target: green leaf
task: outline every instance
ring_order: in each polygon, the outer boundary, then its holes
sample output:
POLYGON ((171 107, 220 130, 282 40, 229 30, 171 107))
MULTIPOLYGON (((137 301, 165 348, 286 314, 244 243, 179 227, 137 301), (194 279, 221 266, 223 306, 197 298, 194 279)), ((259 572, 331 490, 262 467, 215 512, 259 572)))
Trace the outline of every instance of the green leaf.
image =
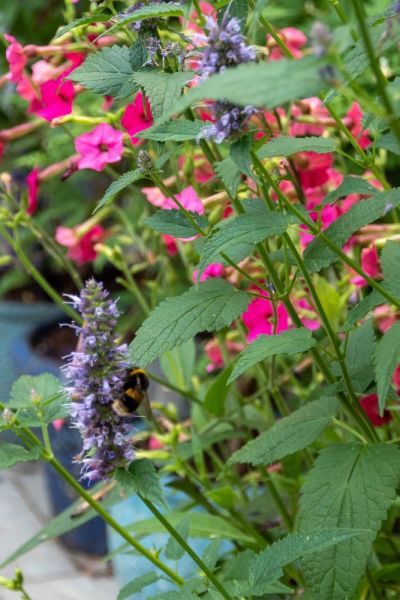
POLYGON ((156 582, 160 578, 153 572, 148 572, 136 578, 132 581, 125 585, 118 593, 117 600, 125 600, 133 594, 140 592, 146 587, 151 584, 156 582))
POLYGON ((126 25, 146 19, 159 18, 179 17, 184 15, 183 7, 180 4, 172 2, 168 2, 164 4, 150 4, 137 9, 132 13, 118 16, 118 22, 112 27, 108 29, 107 34, 126 25))
MULTIPOLYGON (((49 521, 33 536, 26 542, 20 546, 8 557, 1 563, 0 568, 3 568, 9 564, 14 562, 24 555, 29 552, 42 543, 75 529, 98 515, 91 507, 78 516, 72 516, 82 504, 82 499, 78 498, 74 503, 61 513, 49 521)), ((108 507, 116 503, 122 501, 116 489, 114 489, 102 499, 102 507, 108 507)), ((104 488, 104 483, 92 487, 91 493, 94 494, 104 488)))
POLYGON ((377 193, 377 189, 366 181, 366 180, 360 177, 349 175, 351 176, 345 176, 341 184, 336 189, 331 191, 325 198, 323 201, 323 205, 330 204, 351 194, 355 194, 372 195, 377 193))
POLYGON ((205 549, 202 556, 203 561, 209 569, 213 570, 218 560, 221 542, 219 539, 214 539, 205 549))
POLYGON ((144 321, 130 347, 133 363, 141 366, 145 366, 169 350, 180 345, 198 333, 206 331, 217 331, 227 326, 236 318, 245 311, 250 301, 250 297, 245 292, 237 290, 224 280, 218 279, 209 279, 197 287, 193 287, 183 294, 163 301, 152 312, 148 318, 144 321))
POLYGON ((396 155, 400 155, 400 144, 399 142, 393 133, 390 132, 386 134, 379 137, 376 143, 376 147, 388 150, 396 155))
POLYGON ((226 399, 229 396, 230 388, 227 383, 232 371, 233 365, 229 365, 228 367, 222 370, 212 382, 207 391, 204 400, 203 406, 206 411, 216 416, 222 416, 224 413, 224 407, 226 399))
POLYGON ((65 417, 68 413, 68 408, 66 405, 66 397, 60 385, 60 381, 53 375, 48 373, 44 373, 37 376, 30 376, 26 375, 22 376, 13 384, 7 406, 13 409, 17 409, 17 413, 19 425, 24 426, 37 426, 51 423, 55 419, 65 417))
POLYGON ((246 64, 233 68, 228 68, 222 73, 214 75, 198 86, 194 87, 163 116, 166 119, 189 108, 193 103, 206 99, 223 100, 237 104, 241 106, 250 105, 272 109, 292 100, 318 95, 326 85, 319 74, 320 62, 313 57, 307 57, 296 61, 285 60, 275 61, 268 63, 246 64))
POLYGON ((132 78, 133 71, 131 65, 129 57, 129 50, 127 46, 114 45, 102 49, 88 56, 82 65, 77 68, 70 74, 69 78, 83 85, 92 91, 102 95, 118 96, 124 88, 124 95, 120 97, 127 97, 133 92, 136 86, 135 82, 132 78), (126 86, 129 80, 131 85, 126 86))
POLYGON ((199 596, 186 589, 186 590, 182 588, 178 591, 173 591, 161 592, 155 595, 148 598, 147 600, 200 600, 199 596))
POLYGON ((140 459, 132 462, 127 470, 121 469, 117 469, 115 473, 115 477, 118 483, 126 494, 139 494, 144 498, 167 509, 169 509, 165 502, 162 488, 153 463, 147 459, 140 459))
MULTIPOLYGON (((144 223, 156 231, 179 238, 190 238, 199 234, 198 232, 194 227, 187 219, 182 211, 175 209, 168 210, 159 210, 150 217, 144 220, 144 223)), ((195 220, 199 227, 204 228, 208 225, 207 219, 203 216, 189 211, 191 215, 195 220)))
POLYGON ((373 309, 377 306, 386 302, 385 298, 378 292, 375 289, 364 298, 350 311, 344 324, 343 325, 342 330, 345 332, 351 330, 357 322, 362 319, 373 309))
POLYGON ((338 403, 335 397, 328 397, 308 403, 287 417, 282 418, 266 431, 237 451, 230 457, 227 464, 240 463, 248 463, 254 466, 261 465, 268 465, 300 450, 311 444, 328 425, 338 409, 338 403))
POLYGON ((78 18, 72 21, 64 26, 59 28, 53 39, 56 39, 62 36, 66 33, 80 26, 89 25, 93 23, 102 22, 111 20, 112 16, 111 14, 100 13, 94 14, 87 16, 78 18))
MULTIPOLYGON (((352 208, 331 224, 324 232, 337 246, 342 247, 351 236, 362 227, 375 221, 390 212, 392 209, 400 204, 400 198, 399 189, 393 189, 393 190, 382 192, 366 200, 364 200, 352 206, 352 208)), ((305 251, 304 256, 307 268, 311 271, 319 271, 323 268, 327 267, 338 259, 337 255, 317 236, 307 247, 305 251)))
POLYGON ((228 385, 242 374, 256 364, 272 356, 286 354, 295 354, 306 351, 315 345, 316 341, 313 337, 310 330, 304 328, 285 331, 277 335, 262 335, 249 345, 240 355, 233 372, 228 381, 228 385))
POLYGON ((233 143, 230 148, 230 157, 234 162, 238 168, 240 172, 245 174, 251 179, 257 182, 257 179, 252 171, 251 166, 251 157, 252 141, 251 137, 247 135, 248 136, 243 136, 238 140, 233 143))
POLYGON ((169 111, 171 110, 181 96, 182 89, 187 82, 193 78, 193 72, 183 72, 167 73, 163 71, 151 70, 147 71, 138 71, 134 73, 134 78, 137 84, 144 89, 145 93, 149 100, 153 117, 156 122, 169 111))
POLYGON ((218 22, 221 22, 225 14, 228 13, 230 17, 236 17, 240 21, 241 25, 241 29, 243 29, 246 22, 248 11, 248 0, 230 0, 226 10, 221 10, 218 15, 218 22))
POLYGON ((384 276, 383 286, 394 295, 400 298, 400 246, 399 242, 388 240, 382 251, 380 258, 381 263, 384 276))
POLYGON ((334 143, 330 138, 318 137, 298 137, 283 136, 271 139, 256 153, 260 159, 271 158, 278 156, 290 156, 298 152, 310 151, 318 153, 328 153, 333 152, 337 149, 334 143))
POLYGON ((0 441, 0 470, 5 470, 17 463, 29 461, 36 460, 40 457, 41 453, 41 447, 36 447, 32 449, 28 450, 23 447, 16 444, 9 443, 0 441))
MULTIPOLYGON (((190 536, 194 538, 220 538, 237 540, 239 542, 245 542, 254 541, 253 538, 225 520, 221 517, 209 514, 193 512, 189 514, 190 524, 190 536)), ((166 533, 163 525, 155 518, 148 519, 134 522, 127 526, 127 530, 135 532, 138 535, 153 535, 159 533, 166 533)), ((186 513, 182 512, 175 511, 168 514, 168 521, 172 526, 177 527, 186 513)))
POLYGON ((114 196, 131 184, 143 178, 143 173, 138 169, 126 172, 122 175, 108 187, 104 195, 99 202, 96 207, 95 212, 104 206, 112 202, 114 196))
POLYGON ((370 530, 362 534, 356 534, 353 538, 325 551, 309 555, 303 562, 306 579, 313 591, 315 598, 328 598, 332 600, 342 600, 353 597, 358 582, 363 573, 372 548, 372 543, 380 527, 389 506, 395 497, 400 471, 400 451, 391 445, 383 444, 366 445, 356 443, 350 444, 332 445, 323 449, 312 469, 306 476, 300 505, 299 520, 300 532, 310 535, 317 530, 338 527, 370 530))
POLYGON ((255 244, 262 241, 271 236, 275 235, 279 235, 285 232, 293 219, 281 213, 266 210, 261 202, 254 201, 254 203, 260 204, 260 210, 255 210, 253 214, 246 213, 223 221, 213 228, 204 245, 201 254, 198 277, 202 274, 205 268, 211 263, 219 260, 219 253, 228 253, 231 247, 241 243, 248 243, 255 244))
MULTIPOLYGON (((374 377, 374 361, 375 347, 376 343, 372 318, 359 327, 349 335, 346 348, 345 360, 353 386, 356 392, 363 393, 372 381, 374 377)), ((338 368, 338 375, 341 375, 341 371, 338 368)))
POLYGON ((377 390, 379 401, 379 412, 382 417, 394 370, 400 361, 400 322, 395 322, 389 330, 387 330, 382 338, 378 343, 376 348, 375 365, 375 369, 377 384, 377 390))
POLYGON ((191 379, 195 368, 196 348, 193 337, 179 347, 172 350, 164 354, 160 359, 160 365, 166 379, 171 383, 181 389, 190 389, 191 385, 191 379))
POLYGON ((228 157, 222 161, 214 163, 213 167, 218 176, 220 177, 224 185, 232 197, 236 196, 237 189, 241 180, 241 175, 240 171, 234 161, 229 157, 228 157))
MULTIPOLYGON (((167 559, 172 560, 180 560, 185 553, 184 548, 177 542, 175 538, 171 536, 168 541, 165 550, 165 555, 167 559)), ((175 528, 179 535, 180 535, 186 542, 189 534, 189 522, 188 518, 184 518, 175 528)))
POLYGON ((149 34, 145 33, 138 32, 138 36, 136 41, 134 43, 129 49, 129 55, 132 71, 137 71, 145 64, 148 59, 147 45, 148 41, 151 36, 149 34))
POLYGON ((204 127, 204 122, 197 120, 193 121, 187 120, 175 120, 173 121, 169 121, 142 131, 136 134, 137 137, 163 142, 170 141, 175 141, 196 140, 199 134, 204 127))

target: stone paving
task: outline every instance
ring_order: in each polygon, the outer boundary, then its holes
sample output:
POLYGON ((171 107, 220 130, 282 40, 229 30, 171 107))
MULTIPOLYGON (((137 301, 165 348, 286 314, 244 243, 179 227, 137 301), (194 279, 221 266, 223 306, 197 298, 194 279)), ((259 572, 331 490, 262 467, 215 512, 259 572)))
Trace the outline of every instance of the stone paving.
MULTIPOLYGON (((24 573, 26 590, 32 600, 116 600, 118 587, 108 566, 100 559, 95 559, 66 550, 59 542, 51 540, 42 544, 1 571, 0 576, 12 577, 15 567, 20 567, 24 573)), ((41 528, 50 518, 50 509, 41 465, 26 463, 0 473, 0 563, 41 528)), ((0 600, 18 600, 20 595, 0 587, 0 600)))

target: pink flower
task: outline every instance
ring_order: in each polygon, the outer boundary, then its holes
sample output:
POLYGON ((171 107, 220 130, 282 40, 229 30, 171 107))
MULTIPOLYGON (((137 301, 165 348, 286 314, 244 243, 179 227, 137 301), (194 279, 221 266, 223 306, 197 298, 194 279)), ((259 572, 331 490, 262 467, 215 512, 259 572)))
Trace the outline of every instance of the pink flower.
MULTIPOLYGON (((380 262, 378 253, 374 244, 370 246, 362 249, 361 254, 361 266, 364 272, 371 277, 376 278, 381 275, 380 266, 380 262)), ((351 282, 355 285, 361 287, 367 285, 366 280, 362 276, 358 275, 351 279, 351 282)))
POLYGON ((77 151, 81 157, 78 164, 79 169, 89 168, 98 171, 102 171, 106 164, 116 162, 120 160, 123 152, 123 133, 106 123, 101 123, 95 127, 92 131, 82 134, 75 139, 75 146, 77 151))
MULTIPOLYGON (((185 208, 189 211, 198 213, 199 214, 204 214, 204 207, 196 192, 192 186, 189 186, 181 192, 175 195, 182 205, 185 208)), ((172 198, 166 198, 158 188, 152 187, 150 188, 142 188, 142 191, 145 195, 147 200, 154 206, 167 210, 179 208, 172 198)))
POLYGON ((276 330, 274 333, 274 314, 272 302, 266 298, 256 298, 251 302, 246 311, 242 315, 243 321, 248 330, 247 342, 251 342, 263 334, 271 335, 275 333, 277 334, 288 329, 289 323, 288 315, 284 306, 281 302, 276 305, 277 319, 276 330))
MULTIPOLYGON (((206 368, 207 372, 212 372, 216 370, 220 369, 224 367, 224 362, 219 341, 215 338, 214 338, 207 342, 204 348, 206 354, 210 362, 206 368)), ((225 341, 225 348, 227 352, 229 357, 233 357, 244 349, 244 345, 229 339, 225 341)))
POLYGON ((370 421, 375 427, 379 427, 388 423, 392 420, 392 416, 389 411, 385 410, 382 417, 379 415, 378 400, 378 396, 375 394, 370 394, 363 397, 359 400, 361 406, 364 412, 370 421))
MULTIPOLYGON (((303 32, 298 29, 291 27, 280 29, 279 35, 291 52, 295 58, 299 58, 303 55, 300 50, 307 42, 307 38, 303 32)), ((285 56, 270 34, 267 34, 267 46, 272 47, 272 49, 269 58, 270 61, 275 60, 279 60, 285 56)))
POLYGON ((80 52, 67 52, 69 53, 65 53, 65 57, 71 64, 67 69, 63 71, 63 77, 66 77, 68 75, 79 66, 83 63, 86 57, 84 53, 80 52))
MULTIPOLYGON (((209 278, 215 278, 222 277, 224 270, 224 265, 220 263, 210 263, 204 270, 198 281, 202 282, 209 278)), ((192 277, 195 284, 197 282, 198 270, 195 270, 192 277)))
POLYGON ((68 248, 67 256, 73 260, 79 265, 92 261, 96 258, 97 254, 94 245, 104 239, 106 233, 104 229, 101 225, 96 225, 82 234, 83 224, 71 228, 60 226, 56 228, 55 238, 58 243, 68 248))
POLYGON ((315 136, 321 136, 324 131, 324 120, 328 120, 330 117, 329 112, 318 97, 313 97, 301 100, 295 103, 292 108, 292 116, 297 119, 304 115, 313 117, 316 121, 320 121, 321 124, 305 123, 295 121, 290 128, 290 132, 292 136, 304 136, 308 135, 315 136))
POLYGON ((63 428, 65 421, 64 419, 54 419, 56 420, 52 421, 52 424, 56 431, 58 432, 63 428))
POLYGON ((4 153, 5 145, 1 140, 0 142, 0 161, 2 158, 4 153))
POLYGON ((295 163, 298 170, 300 181, 303 188, 310 188, 317 187, 327 182, 330 176, 329 170, 332 166, 333 162, 333 155, 329 153, 325 154, 320 154, 313 152, 304 152, 296 154, 295 158, 295 163))
POLYGON ((44 83, 40 86, 41 100, 41 109, 35 112, 40 116, 49 122, 56 118, 72 113, 72 105, 75 94, 73 83, 70 81, 62 81, 60 78, 55 80, 50 80, 44 83))
POLYGON ((27 58, 24 53, 24 48, 12 35, 4 34, 5 39, 10 43, 6 51, 6 57, 9 64, 10 71, 10 75, 9 77, 12 82, 18 83, 22 75, 24 69, 27 62, 27 58))
MULTIPOLYGON (((209 162, 200 154, 194 154, 192 160, 194 163, 194 167, 192 171, 195 181, 199 183, 206 183, 214 176, 214 172, 209 162)), ((178 158, 178 164, 180 169, 185 170, 185 166, 188 160, 187 156, 184 154, 178 158)))
POLYGON ((393 382, 398 394, 400 394, 400 364, 396 369, 393 375, 393 382))
POLYGON ((36 166, 28 175, 26 178, 28 189, 28 204, 27 213, 32 216, 36 211, 38 203, 38 196, 39 182, 38 178, 39 174, 39 167, 36 166))
POLYGON ((352 134, 355 137, 362 149, 364 149, 372 142, 368 135, 368 130, 364 130, 362 124, 362 112, 360 106, 358 102, 353 102, 344 119, 345 123, 352 134))
POLYGON ((143 96, 140 91, 136 96, 133 103, 127 106, 123 114, 121 121, 122 126, 126 129, 131 137, 131 140, 134 145, 138 145, 144 143, 144 140, 133 136, 134 134, 150 127, 153 123, 153 119, 149 102, 147 98, 145 100, 146 112, 143 107, 143 96))
POLYGON ((321 324, 319 318, 315 310, 309 302, 304 298, 295 301, 296 308, 298 309, 298 313, 303 325, 312 331, 320 329, 321 324))
POLYGON ((170 235, 166 234, 162 234, 162 239, 166 247, 167 251, 167 253, 171 256, 176 256, 178 253, 178 248, 177 243, 175 238, 170 235))

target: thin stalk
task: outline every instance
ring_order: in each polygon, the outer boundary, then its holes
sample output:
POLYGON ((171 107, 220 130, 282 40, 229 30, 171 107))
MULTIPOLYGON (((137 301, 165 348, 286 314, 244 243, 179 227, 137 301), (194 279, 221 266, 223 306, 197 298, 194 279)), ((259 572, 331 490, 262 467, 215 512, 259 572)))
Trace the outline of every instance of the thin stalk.
POLYGON ((293 521, 287 510, 287 509, 278 491, 274 481, 269 477, 266 481, 267 488, 270 492, 273 499, 280 513, 285 524, 289 531, 292 531, 293 527, 293 521))
MULTIPOLYGON (((330 3, 334 9, 338 16, 340 20, 343 24, 347 25, 349 21, 348 20, 347 16, 344 10, 341 6, 339 2, 339 0, 330 0, 330 3)), ((357 42, 359 38, 358 34, 357 33, 354 29, 355 28, 351 27, 350 30, 351 35, 354 41, 357 42)))
POLYGON ((43 449, 42 459, 49 463, 68 485, 76 491, 108 524, 113 529, 126 541, 141 554, 167 575, 175 583, 181 587, 186 581, 159 559, 157 555, 143 546, 134 538, 129 534, 125 527, 122 526, 110 515, 107 512, 72 476, 59 462, 55 457, 48 453, 39 440, 27 427, 23 430, 35 445, 43 449))
POLYGON ((358 432, 346 423, 343 422, 338 419, 334 418, 332 418, 332 423, 351 433, 353 435, 359 439, 365 444, 367 444, 367 440, 358 432))
POLYGON ((396 118, 393 104, 387 89, 387 81, 384 76, 380 67, 378 58, 377 58, 366 22, 362 6, 358 0, 351 0, 360 31, 368 57, 371 69, 375 76, 379 94, 393 128, 395 135, 400 142, 400 124, 396 118))
POLYGON ((186 552, 199 567, 214 586, 226 600, 232 600, 232 597, 228 594, 223 586, 207 566, 188 544, 186 541, 156 507, 153 503, 139 494, 139 496, 146 506, 177 542, 186 552))
POLYGON ((40 286, 55 303, 78 324, 82 326, 82 318, 70 305, 66 303, 58 293, 47 281, 36 268, 24 252, 21 247, 18 240, 14 240, 3 225, 4 224, 0 224, 0 234, 12 248, 22 264, 40 286))
POLYGON ((153 380, 158 383, 164 387, 181 395, 189 399, 197 404, 202 405, 202 401, 194 394, 188 390, 185 390, 165 380, 150 372, 146 372, 149 378, 153 380))

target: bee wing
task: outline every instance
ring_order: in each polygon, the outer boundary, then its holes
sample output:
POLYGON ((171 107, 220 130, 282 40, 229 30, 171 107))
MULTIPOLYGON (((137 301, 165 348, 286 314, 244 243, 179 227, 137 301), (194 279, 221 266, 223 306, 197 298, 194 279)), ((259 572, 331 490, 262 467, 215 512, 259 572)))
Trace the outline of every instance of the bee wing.
POLYGON ((144 392, 144 396, 142 404, 146 417, 149 421, 154 421, 154 415, 153 415, 149 399, 147 392, 144 392))

